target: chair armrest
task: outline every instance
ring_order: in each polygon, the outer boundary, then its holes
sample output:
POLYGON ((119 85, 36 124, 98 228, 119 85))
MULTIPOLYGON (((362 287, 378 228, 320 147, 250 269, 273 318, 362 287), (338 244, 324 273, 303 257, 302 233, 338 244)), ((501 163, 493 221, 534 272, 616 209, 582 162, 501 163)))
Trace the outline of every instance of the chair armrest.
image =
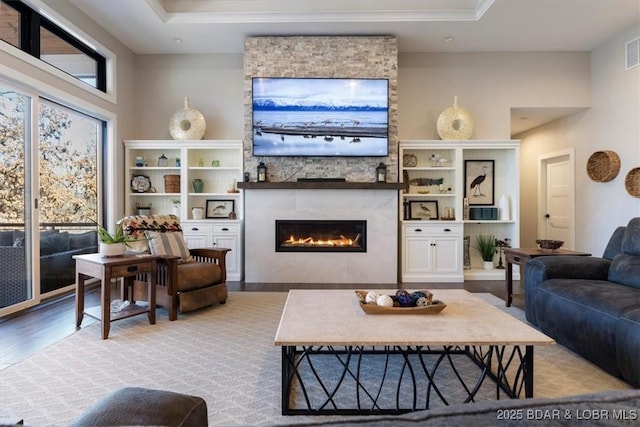
POLYGON ((537 318, 535 310, 535 295, 538 289, 544 281, 551 279, 575 279, 598 280, 607 280, 609 268, 611 261, 606 259, 593 257, 575 256, 555 256, 551 257, 537 257, 530 260, 525 264, 524 273, 525 311, 527 320, 537 326, 537 318))
POLYGON ((190 249, 190 253, 194 260, 202 262, 212 262, 216 264, 220 267, 221 271, 221 281, 222 283, 226 282, 226 254, 232 249, 224 248, 196 248, 194 249, 190 249))

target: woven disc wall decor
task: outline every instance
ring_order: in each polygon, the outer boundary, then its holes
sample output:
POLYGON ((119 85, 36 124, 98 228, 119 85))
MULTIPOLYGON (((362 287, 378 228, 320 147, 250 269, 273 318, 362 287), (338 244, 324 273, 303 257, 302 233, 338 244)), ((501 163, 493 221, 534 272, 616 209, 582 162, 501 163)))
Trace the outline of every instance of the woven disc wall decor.
POLYGON ((466 109, 457 107, 457 95, 454 99, 454 105, 444 110, 439 116, 437 120, 437 131, 442 140, 468 140, 473 131, 474 123, 470 114, 466 109))
POLYGON ((616 177, 620 170, 620 158, 616 152, 608 150, 597 151, 592 154, 588 160, 586 166, 588 175, 593 181, 600 182, 606 182, 610 181, 616 177))
POLYGON ((625 187, 628 193, 633 197, 640 198, 640 167, 636 167, 629 171, 626 176, 625 181, 625 187))

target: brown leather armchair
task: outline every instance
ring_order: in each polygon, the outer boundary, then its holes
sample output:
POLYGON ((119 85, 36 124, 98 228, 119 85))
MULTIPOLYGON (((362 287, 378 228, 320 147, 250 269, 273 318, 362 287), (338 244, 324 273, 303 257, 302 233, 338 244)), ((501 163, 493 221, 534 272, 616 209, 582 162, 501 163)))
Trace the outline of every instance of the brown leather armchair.
MULTIPOLYGON (((168 311, 170 320, 176 320, 178 312, 186 312, 209 306, 218 302, 224 304, 228 296, 226 284, 226 253, 231 249, 221 248, 188 249, 183 237, 179 217, 172 215, 140 215, 126 217, 121 220, 124 232, 137 240, 129 244, 129 249, 135 252, 150 252, 161 256, 157 263, 156 294, 157 305, 165 307, 168 311)), ((131 297, 133 301, 138 300, 147 300, 145 280, 135 280, 131 297)))

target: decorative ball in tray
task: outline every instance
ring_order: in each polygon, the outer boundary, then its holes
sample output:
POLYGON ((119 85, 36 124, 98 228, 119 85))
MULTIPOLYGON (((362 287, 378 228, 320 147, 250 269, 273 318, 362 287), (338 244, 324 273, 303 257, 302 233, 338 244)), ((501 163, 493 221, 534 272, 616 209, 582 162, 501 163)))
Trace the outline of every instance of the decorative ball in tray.
POLYGON ((542 249, 558 250, 564 243, 564 241, 556 240, 549 240, 540 239, 536 240, 536 242, 539 246, 542 249))
POLYGON ((427 290, 417 290, 412 292, 402 289, 396 291, 395 295, 388 295, 379 293, 375 291, 356 290, 355 292, 360 302, 360 306, 366 314, 437 314, 447 306, 441 301, 433 299, 433 294, 427 290))

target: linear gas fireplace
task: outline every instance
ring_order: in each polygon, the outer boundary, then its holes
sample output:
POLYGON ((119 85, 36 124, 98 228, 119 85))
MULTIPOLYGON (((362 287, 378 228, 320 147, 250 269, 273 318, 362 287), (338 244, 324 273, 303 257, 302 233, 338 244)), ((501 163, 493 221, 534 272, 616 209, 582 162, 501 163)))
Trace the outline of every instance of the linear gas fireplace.
POLYGON ((366 252, 366 220, 275 220, 276 252, 366 252))

